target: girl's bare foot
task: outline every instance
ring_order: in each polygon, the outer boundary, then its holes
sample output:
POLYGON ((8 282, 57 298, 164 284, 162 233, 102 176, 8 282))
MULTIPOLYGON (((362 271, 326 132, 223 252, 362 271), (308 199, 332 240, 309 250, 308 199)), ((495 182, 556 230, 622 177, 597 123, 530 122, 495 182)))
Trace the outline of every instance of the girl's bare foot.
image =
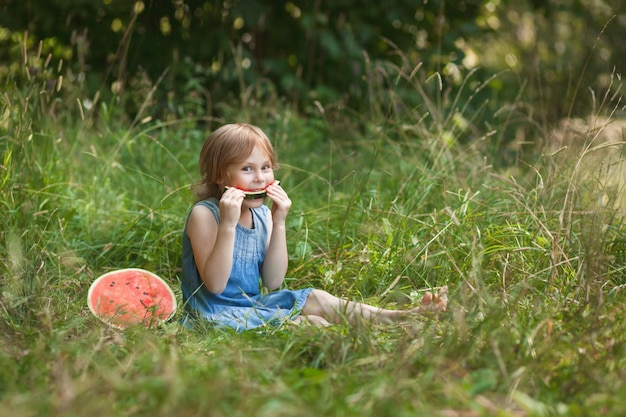
POLYGON ((444 286, 440 288, 437 294, 435 294, 428 292, 424 295, 421 302, 421 306, 415 308, 411 311, 421 314, 426 314, 444 312, 446 311, 448 302, 448 286, 444 286))

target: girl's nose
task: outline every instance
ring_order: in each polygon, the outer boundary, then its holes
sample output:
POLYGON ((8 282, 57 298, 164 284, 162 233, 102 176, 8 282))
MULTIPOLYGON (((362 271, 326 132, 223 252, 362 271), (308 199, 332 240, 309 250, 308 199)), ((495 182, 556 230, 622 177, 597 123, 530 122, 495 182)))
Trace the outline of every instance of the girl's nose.
POLYGON ((261 170, 257 170, 256 172, 255 170, 255 181, 262 181, 264 180, 264 176, 261 170))

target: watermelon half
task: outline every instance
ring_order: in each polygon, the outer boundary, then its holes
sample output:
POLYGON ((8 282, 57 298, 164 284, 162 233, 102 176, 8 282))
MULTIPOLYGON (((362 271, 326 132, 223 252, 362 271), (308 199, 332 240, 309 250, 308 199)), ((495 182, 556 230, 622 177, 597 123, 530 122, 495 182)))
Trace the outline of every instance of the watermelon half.
POLYGON ((165 281, 152 272, 136 268, 129 268, 109 272, 97 278, 91 285, 88 292, 88 306, 92 313, 106 323, 118 328, 126 328, 130 326, 141 324, 147 327, 152 327, 171 318, 176 310, 176 299, 174 293, 165 281))

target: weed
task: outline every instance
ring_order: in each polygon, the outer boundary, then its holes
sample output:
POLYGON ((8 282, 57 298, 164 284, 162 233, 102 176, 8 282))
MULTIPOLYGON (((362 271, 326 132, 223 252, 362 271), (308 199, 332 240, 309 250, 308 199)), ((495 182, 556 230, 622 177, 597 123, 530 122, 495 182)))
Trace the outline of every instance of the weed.
MULTIPOLYGON (((180 236, 192 199, 189 188, 196 180, 197 156, 206 133, 198 120, 119 120, 112 105, 101 103, 90 124, 38 97, 35 89, 7 89, 0 106, 0 274, 0 414, 27 415, 324 415, 556 415, 621 414, 624 410, 624 224, 620 201, 623 139, 601 142, 600 132, 611 126, 612 112, 577 133, 582 145, 548 152, 534 162, 501 168, 487 142, 498 138, 500 125, 478 124, 482 103, 464 103, 438 74, 420 78, 420 66, 386 67, 370 63, 373 103, 368 119, 345 113, 345 124, 327 108, 306 120, 286 109, 274 108, 256 121, 270 132, 282 162, 277 174, 294 203, 287 232, 291 254, 288 287, 315 286, 345 297, 392 308, 417 304, 425 289, 451 286, 450 311, 441 317, 410 321, 397 326, 338 325, 327 328, 286 326, 238 333, 200 322, 187 329, 175 320, 156 329, 133 328, 120 332, 91 317, 85 303, 88 286, 97 275, 114 268, 139 267, 155 271, 174 287, 178 298, 181 255, 180 236), (418 106, 382 86, 413 82, 418 106)), ((620 109, 618 97, 610 92, 600 109, 620 109)), ((480 86, 467 81, 461 88, 473 88, 472 101, 479 98, 480 86)), ((238 117, 249 118, 254 106, 249 103, 238 117)))

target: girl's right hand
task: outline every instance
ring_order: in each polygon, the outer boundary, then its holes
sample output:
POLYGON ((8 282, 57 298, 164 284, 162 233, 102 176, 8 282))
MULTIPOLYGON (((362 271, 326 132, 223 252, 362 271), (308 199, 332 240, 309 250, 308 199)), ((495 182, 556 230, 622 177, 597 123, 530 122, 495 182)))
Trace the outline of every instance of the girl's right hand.
POLYGON ((230 226, 236 226, 240 219, 242 205, 245 198, 245 193, 237 188, 231 187, 227 187, 221 197, 219 205, 220 207, 220 222, 225 225, 230 226))

